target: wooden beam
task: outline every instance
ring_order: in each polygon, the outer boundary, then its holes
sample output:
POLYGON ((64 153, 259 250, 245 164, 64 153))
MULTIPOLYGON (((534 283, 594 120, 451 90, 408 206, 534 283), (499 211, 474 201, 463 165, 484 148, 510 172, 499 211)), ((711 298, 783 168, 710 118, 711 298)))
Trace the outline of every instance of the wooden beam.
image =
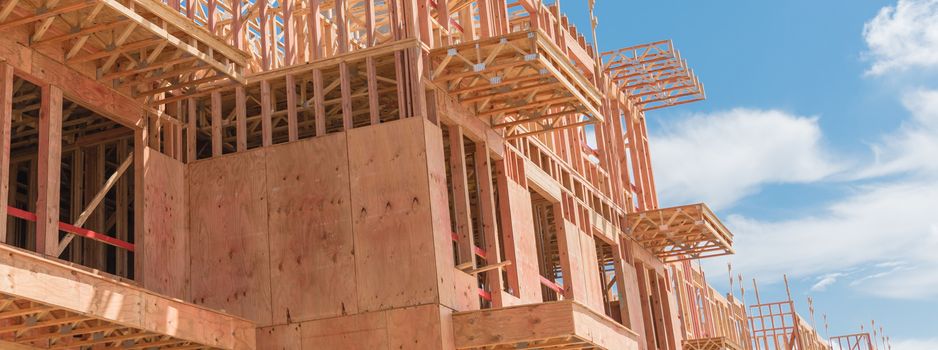
POLYGON ((12 105, 13 98, 14 80, 13 67, 5 62, 0 62, 0 243, 6 243, 7 223, 7 205, 9 196, 10 180, 9 172, 10 162, 11 123, 13 118, 12 105))
POLYGON ((54 85, 49 85, 42 88, 41 109, 39 122, 38 179, 37 215, 36 230, 36 250, 41 253, 51 255, 57 253, 58 237, 60 181, 61 155, 62 111, 63 98, 61 89, 54 85))

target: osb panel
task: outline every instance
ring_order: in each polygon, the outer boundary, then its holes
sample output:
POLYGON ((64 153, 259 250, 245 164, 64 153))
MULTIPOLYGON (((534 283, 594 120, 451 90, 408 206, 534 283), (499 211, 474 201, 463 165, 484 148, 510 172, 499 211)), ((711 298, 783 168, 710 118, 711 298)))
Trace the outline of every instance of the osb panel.
POLYGON ((572 293, 574 299, 586 303, 586 295, 588 292, 586 285, 587 281, 584 270, 582 254, 583 251, 580 246, 579 231, 578 227, 574 224, 564 219, 558 217, 560 228, 558 232, 558 241, 562 260, 567 259, 569 270, 571 277, 569 281, 564 280, 564 287, 567 294, 572 293))
POLYGON ((388 349, 387 314, 385 311, 379 311, 335 318, 304 322, 300 327, 302 349, 374 349, 379 350, 388 349))
POLYGON ((257 349, 278 350, 292 350, 301 349, 300 323, 257 328, 256 334, 257 344, 257 349))
POLYGON ((427 162, 432 223, 432 236, 436 263, 438 290, 440 290, 439 303, 454 309, 474 305, 478 306, 478 294, 474 282, 466 283, 465 278, 455 275, 461 273, 452 268, 455 264, 453 254, 453 243, 452 239, 447 186, 442 131, 436 126, 425 120, 424 125, 426 142, 427 162), (470 295, 469 301, 465 296, 470 295))
POLYGON ((277 324, 322 318, 358 312, 355 282, 355 265, 349 193, 348 160, 345 133, 337 133, 321 137, 272 147, 265 150, 267 165, 267 192, 269 216, 273 321, 277 324))
POLYGON ((147 148, 144 153, 144 176, 143 231, 145 235, 142 258, 143 278, 142 282, 145 287, 156 292, 181 299, 189 299, 189 253, 186 200, 185 165, 161 153, 147 148))
POLYGON ((437 302, 437 289, 433 233, 428 185, 427 167, 417 165, 427 163, 422 118, 410 118, 378 125, 353 129, 348 132, 353 228, 356 245, 355 255, 359 310, 367 311, 437 302))
POLYGON ((249 319, 262 326, 271 324, 270 288, 267 219, 267 203, 263 152, 256 151, 191 163, 189 167, 191 250, 191 271, 192 275, 191 296, 193 302, 229 312, 249 319))
POLYGON ((534 235, 533 215, 529 190, 512 180, 508 180, 508 194, 511 213, 511 230, 505 230, 506 239, 514 239, 515 255, 515 260, 513 264, 518 271, 519 295, 522 302, 527 303, 534 303, 543 301, 537 257, 537 247, 534 235))
POLYGON ((604 308, 602 300, 602 283, 600 279, 599 267, 596 247, 594 238, 580 231, 578 231, 580 238, 581 255, 582 263, 586 294, 584 299, 579 300, 584 304, 588 306, 598 313, 604 313, 604 308))
POLYGON ((427 350, 448 349, 443 345, 441 321, 440 305, 424 305, 422 306, 388 310, 388 327, 389 349, 427 350))

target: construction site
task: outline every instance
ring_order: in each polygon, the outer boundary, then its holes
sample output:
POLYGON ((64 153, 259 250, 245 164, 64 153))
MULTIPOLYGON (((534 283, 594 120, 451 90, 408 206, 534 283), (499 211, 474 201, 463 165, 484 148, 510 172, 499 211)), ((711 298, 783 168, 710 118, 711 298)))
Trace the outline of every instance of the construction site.
MULTIPOLYGON (((756 286, 729 271, 730 292, 712 288, 697 260, 733 254, 733 235, 704 202, 659 208, 645 121, 655 110, 705 100, 704 87, 669 39, 603 52, 598 49, 595 27, 577 28, 561 9, 560 0, 1 0, 0 9, 0 173, 0 249, 0 349, 429 349, 866 350, 880 348, 869 333, 824 338, 797 309, 789 291, 787 300, 762 300, 756 286)), ((565 1, 563 6, 590 7, 593 1, 565 1)))

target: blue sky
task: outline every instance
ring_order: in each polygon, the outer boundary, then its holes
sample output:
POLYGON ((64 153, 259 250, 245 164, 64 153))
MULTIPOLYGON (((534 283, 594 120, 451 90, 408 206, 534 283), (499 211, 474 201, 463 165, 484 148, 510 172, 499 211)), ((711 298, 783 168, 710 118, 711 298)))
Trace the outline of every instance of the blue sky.
MULTIPOLYGON (((782 273, 790 274, 795 300, 803 316, 808 317, 806 297, 814 297, 819 329, 824 330, 821 314, 828 314, 831 334, 851 333, 874 320, 884 327, 895 350, 938 349, 938 0, 892 0, 678 1, 672 0, 650 1, 597 0, 599 46, 602 51, 670 38, 706 86, 708 100, 648 113, 651 150, 663 206, 705 201, 715 208, 736 236, 736 256, 704 262, 712 284, 725 291, 727 287, 726 261, 746 278, 751 303, 751 278, 757 278, 764 301, 783 297, 782 273)), ((560 5, 583 30, 588 30, 586 1, 565 0, 560 5)))

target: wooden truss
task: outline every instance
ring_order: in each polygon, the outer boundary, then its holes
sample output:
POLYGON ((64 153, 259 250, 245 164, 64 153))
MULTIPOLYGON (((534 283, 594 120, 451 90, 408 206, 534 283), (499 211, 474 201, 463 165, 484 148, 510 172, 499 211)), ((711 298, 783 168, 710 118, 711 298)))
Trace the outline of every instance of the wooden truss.
POLYGON ((682 59, 670 40, 666 40, 635 46, 629 47, 603 53, 604 69, 609 75, 613 83, 634 103, 644 111, 651 110, 704 100, 705 94, 703 86, 691 70, 687 68, 686 61, 682 59))
POLYGON ((733 236, 706 205, 702 203, 654 210, 628 214, 626 218, 626 232, 638 243, 655 254, 665 262, 669 262, 710 257, 733 254, 732 242, 733 236))
POLYGON ((682 343, 684 350, 743 350, 740 346, 726 337, 720 336, 718 337, 692 339, 685 339, 682 343))
POLYGON ((875 350, 876 348, 869 333, 859 333, 855 334, 843 335, 830 337, 829 341, 832 350, 875 350))
POLYGON ((430 79, 442 86, 473 113, 488 120, 493 127, 505 129, 507 137, 513 138, 600 122, 604 119, 599 111, 601 107, 601 96, 595 88, 568 60, 554 43, 541 32, 531 30, 459 44, 430 51, 431 69, 430 79))
POLYGON ((761 303, 750 306, 749 319, 752 335, 752 350, 829 350, 830 346, 819 337, 816 332, 795 310, 794 302, 790 300, 771 303, 761 303))
POLYGON ((92 62, 99 80, 111 83, 117 87, 128 87, 134 96, 149 96, 226 78, 243 83, 242 73, 249 57, 246 53, 229 46, 192 21, 159 2, 149 0, 9 0, 0 7, 0 33, 22 26, 28 29, 32 48, 51 47, 61 49, 67 64, 77 66, 92 62))
POLYGON ((145 290, 87 270, 77 268, 22 250, 0 244, 0 271, 8 282, 0 285, 0 349, 88 349, 92 348, 151 349, 244 349, 253 348, 254 325, 248 321, 154 294, 145 290))

